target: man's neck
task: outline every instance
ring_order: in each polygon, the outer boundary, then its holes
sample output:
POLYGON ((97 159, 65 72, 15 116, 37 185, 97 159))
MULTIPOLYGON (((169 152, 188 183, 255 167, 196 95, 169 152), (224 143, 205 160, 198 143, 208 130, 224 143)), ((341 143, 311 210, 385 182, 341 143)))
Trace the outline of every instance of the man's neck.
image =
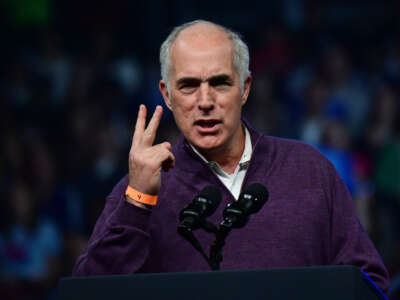
POLYGON ((233 138, 231 142, 225 148, 206 153, 199 151, 208 161, 213 161, 217 162, 221 169, 227 173, 232 174, 235 170, 243 154, 245 145, 245 130, 242 124, 240 128, 237 135, 239 136, 233 138))

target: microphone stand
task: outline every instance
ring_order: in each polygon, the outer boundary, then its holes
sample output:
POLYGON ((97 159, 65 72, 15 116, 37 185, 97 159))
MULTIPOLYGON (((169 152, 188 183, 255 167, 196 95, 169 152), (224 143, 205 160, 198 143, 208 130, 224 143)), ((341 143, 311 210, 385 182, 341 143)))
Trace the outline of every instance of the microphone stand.
MULTIPOLYGON (((186 239, 203 257, 211 268, 212 270, 216 270, 213 267, 214 264, 204 251, 201 245, 193 233, 193 229, 189 227, 184 224, 180 224, 178 227, 178 233, 186 239)), ((200 227, 209 233, 213 233, 217 236, 219 231, 217 226, 216 226, 212 223, 206 220, 203 220, 200 225, 200 227)))
POLYGON ((210 265, 213 271, 214 270, 219 270, 223 258, 222 254, 222 250, 225 244, 226 237, 227 237, 232 228, 232 223, 230 219, 226 219, 221 222, 221 223, 216 234, 216 239, 212 245, 210 249, 210 265))
POLYGON ((193 234, 192 229, 191 222, 182 222, 178 227, 178 232, 193 245, 195 249, 199 251, 208 263, 212 270, 219 270, 223 258, 222 254, 222 250, 225 244, 225 241, 228 235, 233 228, 241 228, 245 226, 249 220, 249 216, 259 211, 268 199, 268 190, 262 185, 258 183, 254 183, 245 189, 240 195, 237 201, 228 204, 223 213, 223 220, 218 227, 203 218, 195 229, 202 228, 207 232, 215 234, 216 238, 210 248, 210 252, 209 257, 205 254, 200 244, 193 234))
POLYGON ((233 225, 234 219, 230 218, 225 218, 220 224, 220 226, 218 227, 212 223, 206 220, 203 220, 200 225, 200 228, 204 229, 207 233, 212 233, 217 237, 213 243, 210 248, 210 254, 208 258, 201 245, 195 236, 191 227, 181 223, 178 227, 178 233, 182 236, 201 254, 208 264, 212 270, 220 270, 220 265, 223 258, 222 254, 222 250, 225 245, 226 238, 232 229, 233 225))

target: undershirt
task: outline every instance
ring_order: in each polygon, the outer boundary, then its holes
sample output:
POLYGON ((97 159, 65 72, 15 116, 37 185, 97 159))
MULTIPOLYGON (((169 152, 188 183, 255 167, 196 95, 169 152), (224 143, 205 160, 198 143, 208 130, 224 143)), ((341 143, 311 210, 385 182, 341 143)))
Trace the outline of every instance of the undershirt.
POLYGON ((216 161, 208 161, 191 143, 190 145, 194 151, 202 160, 206 162, 211 169, 232 194, 236 199, 238 199, 244 179, 246 173, 249 165, 252 153, 252 149, 251 138, 247 128, 244 125, 245 131, 245 145, 243 153, 241 158, 233 173, 231 175, 223 170, 216 161))

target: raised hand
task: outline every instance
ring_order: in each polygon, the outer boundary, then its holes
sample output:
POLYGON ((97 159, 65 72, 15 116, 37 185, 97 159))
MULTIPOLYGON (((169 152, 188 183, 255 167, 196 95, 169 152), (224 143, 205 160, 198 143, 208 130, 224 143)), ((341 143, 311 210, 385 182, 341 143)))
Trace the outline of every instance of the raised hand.
POLYGON ((175 159, 171 151, 171 144, 168 142, 164 142, 160 144, 153 145, 161 118, 163 110, 161 106, 157 106, 155 111, 146 129, 146 118, 147 110, 144 105, 140 105, 139 111, 133 136, 132 143, 129 155, 129 185, 136 190, 145 194, 156 195, 159 193, 161 185, 161 169, 167 170, 173 167, 175 159))

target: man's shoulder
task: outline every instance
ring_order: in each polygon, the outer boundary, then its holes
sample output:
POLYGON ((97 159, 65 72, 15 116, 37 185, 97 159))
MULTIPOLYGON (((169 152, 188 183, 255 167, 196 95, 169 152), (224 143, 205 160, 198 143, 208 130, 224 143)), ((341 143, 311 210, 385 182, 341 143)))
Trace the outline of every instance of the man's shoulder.
POLYGON ((269 182, 278 182, 280 187, 285 186, 289 187, 293 190, 299 189, 299 190, 320 188, 323 190, 331 187, 333 182, 338 178, 335 168, 329 160, 315 147, 301 141, 291 139, 266 136, 261 139, 259 143, 260 148, 256 149, 255 165, 265 166, 266 172, 269 182))
POLYGON ((251 135, 253 149, 255 149, 258 154, 262 154, 267 156, 269 161, 271 162, 277 159, 279 160, 284 159, 295 159, 308 160, 306 159, 323 161, 329 163, 319 150, 313 146, 302 141, 293 139, 273 136, 266 135, 263 133, 255 129, 251 126, 250 122, 245 119, 242 120, 248 129, 251 135))
POLYGON ((267 151, 276 157, 279 157, 283 159, 299 159, 303 161, 307 160, 318 161, 326 163, 330 163, 329 162, 326 157, 315 147, 302 141, 293 139, 279 137, 269 136, 262 135, 259 142, 262 149, 267 151))

